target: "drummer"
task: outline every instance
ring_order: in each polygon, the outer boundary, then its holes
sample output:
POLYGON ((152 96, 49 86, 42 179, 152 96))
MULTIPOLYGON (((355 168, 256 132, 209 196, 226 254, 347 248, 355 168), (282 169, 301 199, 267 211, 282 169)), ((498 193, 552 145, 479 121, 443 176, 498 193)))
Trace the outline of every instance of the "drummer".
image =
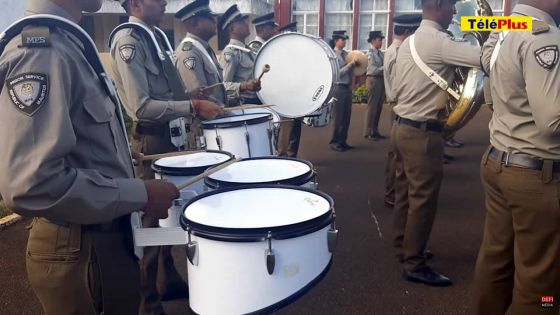
MULTIPOLYGON (((293 119, 283 118, 280 124, 280 129, 278 137, 277 151, 279 156, 297 157, 301 135, 302 125, 302 118, 297 118, 293 119)), ((278 28, 278 33, 291 32, 297 32, 297 22, 294 22, 278 28)))
POLYGON ((252 49, 255 54, 259 51, 263 44, 271 38, 278 33, 278 25, 275 20, 274 12, 257 17, 251 21, 255 27, 257 35, 254 40, 247 45, 252 49))
POLYGON ((235 4, 228 8, 221 18, 218 24, 219 31, 227 33, 230 39, 229 43, 224 49, 220 59, 220 64, 223 69, 223 78, 227 90, 228 98, 236 103, 251 104, 261 104, 261 102, 257 97, 256 92, 260 90, 261 86, 259 81, 253 78, 253 67, 256 56, 250 48, 246 46, 245 40, 250 34, 248 22, 247 23, 248 16, 241 13, 235 4))
POLYGON ((334 109, 334 126, 332 138, 330 142, 331 149, 335 151, 342 152, 355 148, 347 143, 348 130, 350 125, 352 106, 352 88, 351 86, 353 77, 352 72, 353 68, 359 65, 358 61, 354 59, 347 63, 346 59, 348 52, 344 50, 348 36, 344 30, 333 32, 331 41, 330 43, 336 54, 340 68, 336 84, 335 94, 334 97, 338 100, 335 104, 334 109))

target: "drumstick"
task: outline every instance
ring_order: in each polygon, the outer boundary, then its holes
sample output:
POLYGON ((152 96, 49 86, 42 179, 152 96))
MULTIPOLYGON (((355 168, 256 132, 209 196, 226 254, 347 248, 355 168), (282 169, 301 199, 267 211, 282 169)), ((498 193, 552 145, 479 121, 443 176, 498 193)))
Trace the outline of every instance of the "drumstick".
POLYGON ((220 83, 213 84, 209 86, 204 87, 203 90, 209 90, 224 84, 223 82, 218 82, 220 83))
POLYGON ((198 181, 203 179, 227 167, 232 164, 237 162, 241 160, 240 158, 236 158, 218 166, 212 168, 203 173, 184 182, 178 185, 177 186, 177 190, 181 190, 197 182, 198 181))
POLYGON ((206 152, 202 150, 197 150, 195 151, 187 151, 173 152, 161 154, 147 155, 137 159, 138 161, 142 161, 155 160, 168 157, 172 157, 186 155, 203 152, 206 152))
POLYGON ((276 105, 245 105, 245 106, 227 107, 222 109, 225 111, 243 110, 250 109, 266 108, 271 107, 276 105))
POLYGON ((265 73, 269 72, 270 70, 270 65, 266 64, 263 67, 262 71, 257 81, 261 81, 261 79, 265 73))

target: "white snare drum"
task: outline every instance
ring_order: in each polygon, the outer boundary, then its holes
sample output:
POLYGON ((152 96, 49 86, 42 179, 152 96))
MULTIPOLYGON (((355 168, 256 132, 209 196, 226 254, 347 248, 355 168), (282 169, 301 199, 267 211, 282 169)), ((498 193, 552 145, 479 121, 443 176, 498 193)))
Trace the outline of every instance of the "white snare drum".
POLYGON ((189 301, 191 309, 198 314, 218 315, 257 313, 269 313, 290 303, 304 294, 324 277, 328 271, 332 260, 332 252, 338 233, 334 225, 333 200, 324 193, 293 186, 263 185, 251 187, 228 188, 207 193, 192 200, 185 207, 180 221, 188 236, 187 250, 189 283, 189 301))
POLYGON ((258 158, 244 159, 229 166, 205 178, 205 182, 206 186, 212 189, 218 189, 226 187, 261 184, 278 184, 298 186, 313 189, 317 188, 316 174, 310 162, 293 158, 281 157, 260 157, 258 158))
POLYGON ((332 115, 332 111, 333 107, 332 103, 328 103, 323 106, 317 111, 304 118, 303 121, 306 125, 313 127, 325 127, 330 123, 332 115))
POLYGON ((272 124, 272 115, 268 113, 236 115, 202 122, 202 126, 207 148, 210 150, 222 150, 233 153, 237 158, 244 158, 274 155, 275 151, 273 145, 274 132, 272 124))
MULTIPOLYGON (((207 151, 177 156, 164 158, 157 160, 152 163, 152 169, 154 170, 156 179, 164 179, 178 185, 202 173, 207 169, 213 166, 221 164, 233 159, 233 155, 227 152, 213 151, 207 151)), ((206 188, 202 180, 181 190, 181 199, 190 199, 195 196, 204 192, 206 188)), ((178 218, 180 214, 180 209, 176 206, 169 209, 169 214, 168 218, 159 221, 160 226, 165 227, 178 227, 178 218)))
POLYGON ((290 118, 297 118, 310 115, 331 99, 338 73, 338 64, 335 53, 322 39, 308 35, 297 33, 285 33, 273 37, 261 47, 255 61, 254 76, 258 77, 265 63, 270 65, 270 71, 263 76, 261 82, 262 89, 257 93, 260 100, 265 104, 274 104, 273 110, 282 116, 290 118))

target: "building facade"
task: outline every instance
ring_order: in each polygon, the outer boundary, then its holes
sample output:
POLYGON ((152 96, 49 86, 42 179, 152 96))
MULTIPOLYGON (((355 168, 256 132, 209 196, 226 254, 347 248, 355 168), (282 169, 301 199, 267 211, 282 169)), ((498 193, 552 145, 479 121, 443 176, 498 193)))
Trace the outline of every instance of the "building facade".
MULTIPOLYGON (((376 30, 382 31, 386 36, 385 45, 391 42, 394 16, 409 13, 421 13, 421 0, 276 0, 276 11, 280 24, 285 24, 291 21, 297 21, 298 31, 304 33, 328 39, 334 30, 346 30, 350 37, 347 46, 356 49, 365 50, 369 49, 367 39, 369 31, 376 30)), ((509 15, 513 7, 519 0, 486 0, 492 8, 495 15, 509 15)))

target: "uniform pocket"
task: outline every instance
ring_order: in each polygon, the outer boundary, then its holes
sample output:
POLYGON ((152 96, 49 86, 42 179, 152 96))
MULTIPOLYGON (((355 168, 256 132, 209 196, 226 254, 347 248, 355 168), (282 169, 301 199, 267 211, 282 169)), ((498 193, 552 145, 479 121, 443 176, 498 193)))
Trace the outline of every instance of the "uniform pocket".
POLYGON ((115 139, 117 133, 116 132, 115 128, 120 128, 117 123, 115 108, 114 104, 106 94, 102 93, 98 93, 84 100, 84 107, 85 111, 91 119, 86 122, 87 135, 88 139, 91 144, 92 152, 97 158, 105 159, 109 156, 113 156, 117 151, 117 147, 115 139), (112 145, 108 145, 108 141, 112 142, 112 145))
POLYGON ((62 225, 54 224, 43 218, 37 218, 33 223, 30 231, 27 248, 29 258, 40 261, 58 263, 73 262, 78 261, 81 247, 81 225, 74 224, 62 225))

